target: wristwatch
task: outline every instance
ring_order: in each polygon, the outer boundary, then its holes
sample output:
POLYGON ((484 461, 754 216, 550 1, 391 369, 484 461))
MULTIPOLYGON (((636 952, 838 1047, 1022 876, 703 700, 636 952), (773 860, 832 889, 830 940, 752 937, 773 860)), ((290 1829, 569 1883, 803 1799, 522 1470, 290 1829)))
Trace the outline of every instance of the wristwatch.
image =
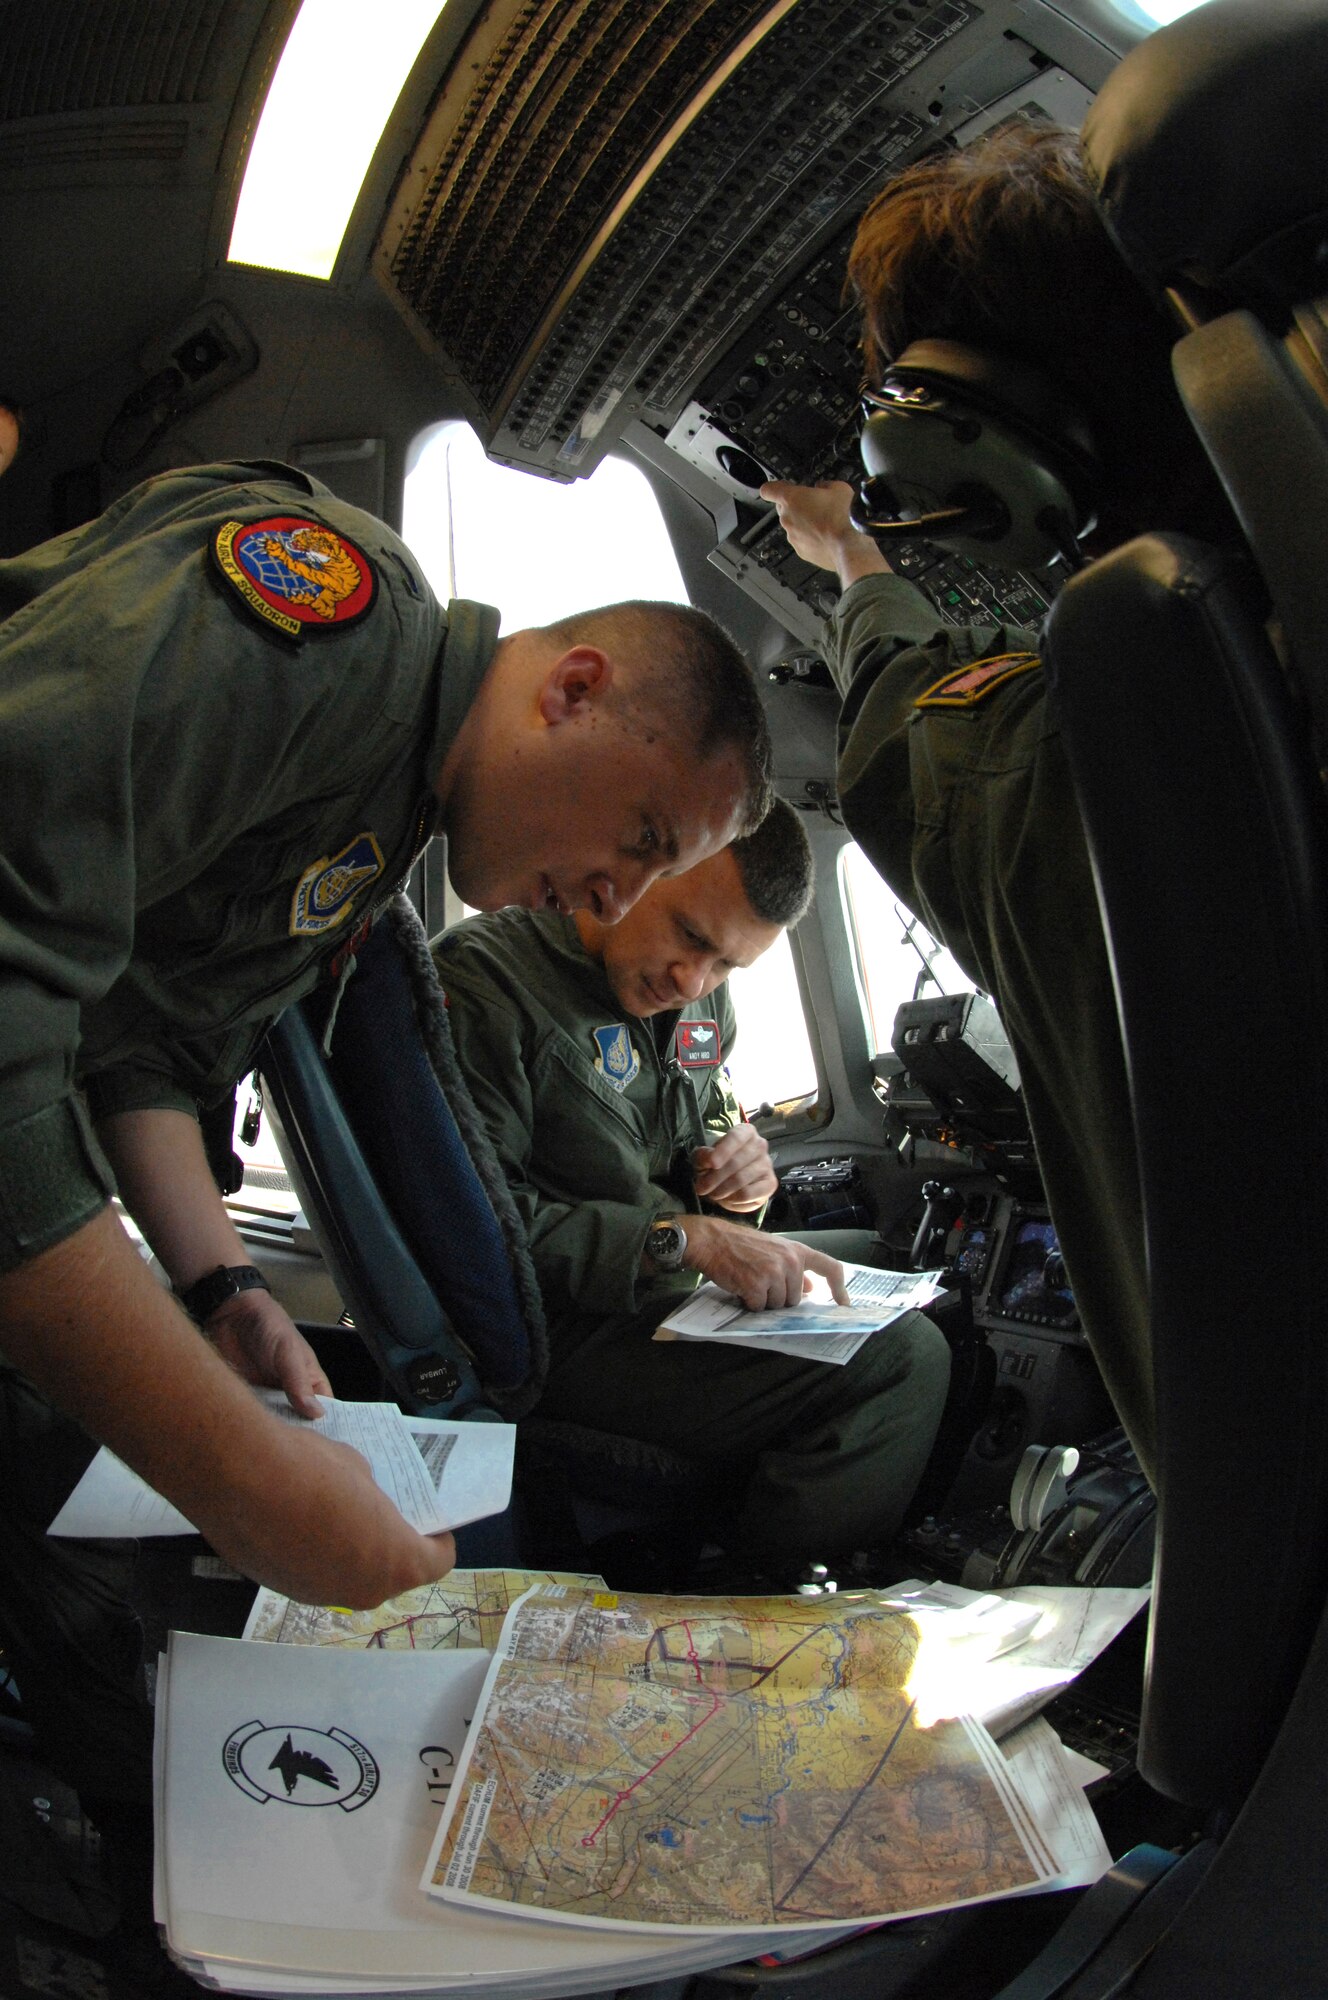
POLYGON ((191 1319, 201 1326, 220 1305, 230 1298, 253 1289, 271 1290, 270 1286, 261 1271, 251 1265, 219 1266, 176 1294, 191 1319))
POLYGON ((647 1234, 644 1246, 645 1256, 662 1272, 675 1272, 682 1269, 687 1239, 681 1223, 675 1220, 659 1220, 652 1225, 647 1234))

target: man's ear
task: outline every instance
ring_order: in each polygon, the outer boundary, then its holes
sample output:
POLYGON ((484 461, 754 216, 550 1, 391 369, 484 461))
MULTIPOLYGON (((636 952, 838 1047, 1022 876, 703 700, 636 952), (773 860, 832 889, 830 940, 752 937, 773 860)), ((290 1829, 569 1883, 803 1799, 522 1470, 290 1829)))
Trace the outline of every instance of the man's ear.
POLYGON ((590 705, 605 696, 615 675, 612 662, 605 652, 592 646, 578 645, 563 654, 548 671, 540 687, 538 701, 542 721, 552 725, 569 720, 585 713, 590 705))

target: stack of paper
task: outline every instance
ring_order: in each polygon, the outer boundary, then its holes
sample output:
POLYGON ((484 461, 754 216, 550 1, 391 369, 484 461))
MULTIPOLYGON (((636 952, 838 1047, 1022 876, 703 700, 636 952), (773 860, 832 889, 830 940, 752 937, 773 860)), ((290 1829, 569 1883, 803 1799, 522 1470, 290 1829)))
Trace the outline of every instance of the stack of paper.
POLYGON ((1070 1784, 1042 1785, 1051 1758, 1014 1766, 971 1715, 918 1714, 928 1647, 916 1616, 870 1595, 832 1599, 676 1599, 547 1589, 531 1591, 509 1613, 424 1880, 428 1891, 467 1908, 518 1908, 564 1923, 737 1933, 875 1922, 1093 1878, 1108 1864, 1090 1814, 1070 1784), (1060 1837, 1064 1815, 1077 1804, 1087 1826, 1071 1854, 1060 1837))
POLYGON ((1055 1685, 1089 1644, 1087 1621, 1052 1600, 1132 1599, 1098 1607, 1099 1645, 1139 1602, 1138 1593, 1036 1592, 986 1596, 919 1585, 832 1600, 629 1599, 579 1580, 480 1572, 452 1577, 372 1614, 317 1613, 262 1593, 249 1627, 279 1644, 173 1635, 158 1687, 158 1914, 172 1952, 193 1975, 236 1993, 451 1992, 463 1984, 496 1996, 589 1993, 773 1952, 785 1958, 893 1915, 1093 1880, 1110 1864, 1074 1769, 1048 1725, 1035 1720, 997 1747, 979 1720, 951 1717, 953 1686, 967 1681, 975 1709, 1031 1700, 1034 1679, 1055 1685))
POLYGON ((739 1957, 731 1942, 712 1934, 659 1936, 533 1923, 514 1915, 450 1908, 418 1887, 490 1661, 485 1651, 387 1652, 275 1645, 173 1633, 158 1684, 158 1918, 172 1954, 193 1976, 231 1992, 450 1992, 464 1986, 495 1997, 576 1994, 660 1979, 739 1957))
MULTIPOLYGON (((510 1501, 516 1427, 490 1422, 460 1423, 407 1416, 393 1403, 342 1401, 327 1397, 317 1426, 323 1435, 357 1448, 368 1461, 376 1483, 422 1534, 455 1528, 502 1512, 510 1501)), ((89 1537, 141 1537, 195 1533, 190 1521, 104 1446, 95 1457, 50 1526, 51 1535, 89 1537)), ((295 1424, 308 1422, 292 1409, 281 1391, 254 1392, 279 1420, 295 1424)))

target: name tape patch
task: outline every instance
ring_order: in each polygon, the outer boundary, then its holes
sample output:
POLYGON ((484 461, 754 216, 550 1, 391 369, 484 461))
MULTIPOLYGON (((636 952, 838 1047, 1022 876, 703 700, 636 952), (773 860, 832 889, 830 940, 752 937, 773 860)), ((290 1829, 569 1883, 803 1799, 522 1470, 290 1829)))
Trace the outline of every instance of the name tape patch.
POLYGON ((722 1055, 717 1025, 714 1020, 692 1020, 678 1023, 675 1032, 675 1049, 678 1062, 684 1068, 691 1069, 715 1067, 721 1063, 722 1055))
POLYGON ((311 518, 278 515, 247 523, 227 521, 218 529, 211 550, 214 566, 232 596, 260 622, 290 638, 342 630, 362 620, 373 607, 378 587, 377 573, 368 556, 353 541, 311 518))

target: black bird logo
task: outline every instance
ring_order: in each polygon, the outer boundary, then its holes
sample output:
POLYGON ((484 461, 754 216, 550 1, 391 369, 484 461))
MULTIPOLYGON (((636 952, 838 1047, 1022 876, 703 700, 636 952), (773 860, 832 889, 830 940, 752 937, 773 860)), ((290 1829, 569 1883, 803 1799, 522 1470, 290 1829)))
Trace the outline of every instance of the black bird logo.
POLYGON ((268 1768, 278 1772, 284 1783, 287 1797, 292 1796, 301 1777, 333 1789, 338 1789, 338 1781, 330 1765, 323 1759, 310 1752, 295 1749, 289 1732, 268 1768))

